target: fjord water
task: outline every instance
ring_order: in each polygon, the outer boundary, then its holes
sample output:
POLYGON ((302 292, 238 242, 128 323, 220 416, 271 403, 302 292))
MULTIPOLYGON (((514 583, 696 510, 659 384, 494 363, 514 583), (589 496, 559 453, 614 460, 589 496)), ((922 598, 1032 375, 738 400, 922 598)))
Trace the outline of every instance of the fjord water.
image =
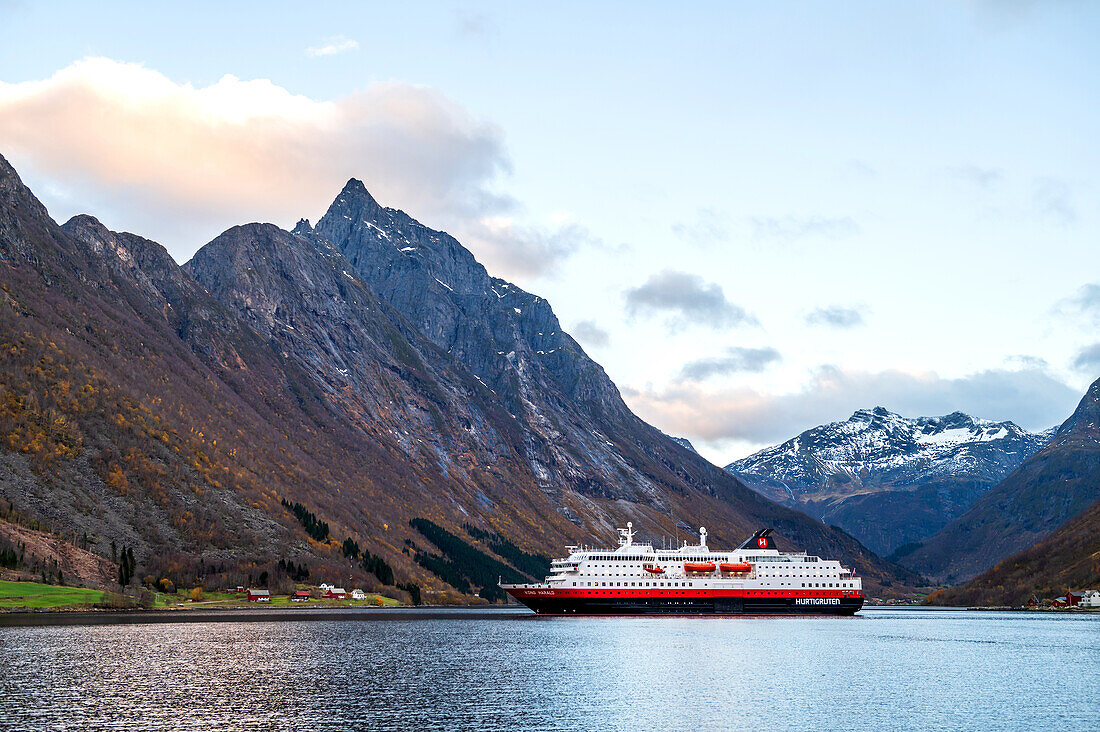
POLYGON ((338 620, 159 623, 0 627, 0 728, 7 730, 56 729, 547 729, 562 730, 687 729, 1018 729, 1095 723, 1100 713, 1100 615, 868 609, 854 618, 538 618, 518 611, 359 612, 338 620))

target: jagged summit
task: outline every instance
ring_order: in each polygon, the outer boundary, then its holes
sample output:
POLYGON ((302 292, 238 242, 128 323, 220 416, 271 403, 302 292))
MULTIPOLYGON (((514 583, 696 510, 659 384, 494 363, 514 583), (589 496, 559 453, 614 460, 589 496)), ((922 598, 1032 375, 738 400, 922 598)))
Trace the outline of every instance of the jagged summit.
POLYGON ((881 407, 856 410, 848 420, 815 427, 776 447, 768 448, 730 464, 727 469, 739 474, 749 474, 801 484, 806 491, 814 484, 845 474, 855 480, 868 471, 878 475, 933 474, 951 472, 965 466, 1000 474, 1004 466, 996 459, 1001 453, 1019 446, 1033 453, 1050 436, 1032 434, 1010 421, 997 422, 973 417, 958 411, 942 416, 907 418, 881 407), (989 443, 997 443, 998 450, 987 450, 989 443), (996 466, 985 466, 992 459, 996 466))
POLYGON ((1100 442, 1100 380, 1093 382, 1071 416, 1057 430, 1057 437, 1061 438, 1074 434, 1080 437, 1089 437, 1100 442))
POLYGON ((364 216, 374 216, 383 208, 370 193, 363 182, 356 178, 350 178, 341 190, 329 208, 328 212, 338 212, 342 215, 347 215, 353 218, 364 216))
POLYGON ((12 214, 18 209, 22 209, 33 218, 40 219, 48 219, 49 215, 46 208, 24 184, 16 170, 3 155, 0 155, 0 226, 5 218, 14 223, 12 214))
POLYGON ((906 418, 881 406, 856 410, 848 420, 817 426, 777 446, 768 448, 728 465, 726 469, 771 499, 793 505, 843 527, 876 551, 889 553, 902 544, 930 535, 963 510, 1049 440, 1050 432, 1032 434, 1010 421, 993 421, 974 417, 960 411, 941 416, 906 418))

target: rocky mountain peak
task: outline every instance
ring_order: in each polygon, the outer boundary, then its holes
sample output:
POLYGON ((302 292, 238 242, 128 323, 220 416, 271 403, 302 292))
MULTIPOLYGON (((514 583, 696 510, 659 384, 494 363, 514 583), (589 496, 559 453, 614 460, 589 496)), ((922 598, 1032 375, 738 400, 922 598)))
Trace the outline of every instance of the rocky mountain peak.
POLYGON ((355 178, 350 178, 329 208, 328 212, 346 216, 352 219, 359 219, 374 220, 383 209, 369 192, 362 181, 355 178))
POLYGON ((106 247, 113 244, 114 234, 94 216, 87 214, 78 214, 69 219, 62 227, 66 232, 88 245, 95 251, 101 251, 106 247))
POLYGON ((978 419, 960 411, 941 416, 908 418, 879 407, 857 410, 848 420, 816 426, 777 446, 767 448, 725 467, 767 497, 808 511, 829 522, 840 525, 876 551, 889 553, 900 545, 932 534, 1049 441, 1049 433, 1032 434, 1012 423, 978 419))
POLYGON ((33 222, 44 228, 53 223, 46 208, 23 183, 19 175, 4 157, 0 154, 0 258, 10 259, 17 254, 17 250, 23 248, 17 243, 25 237, 27 226, 33 222))
POLYGON ((1090 437, 1100 441, 1100 379, 1092 383, 1084 396, 1071 416, 1056 430, 1056 435, 1059 439, 1072 434, 1090 437))

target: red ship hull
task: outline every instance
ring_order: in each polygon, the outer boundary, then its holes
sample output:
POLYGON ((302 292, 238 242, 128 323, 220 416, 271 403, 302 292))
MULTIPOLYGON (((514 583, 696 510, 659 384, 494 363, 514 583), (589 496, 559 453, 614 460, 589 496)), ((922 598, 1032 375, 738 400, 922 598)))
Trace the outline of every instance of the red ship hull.
POLYGON ((540 615, 637 615, 641 614, 724 615, 853 615, 863 607, 864 594, 851 591, 810 591, 695 589, 668 591, 637 589, 558 589, 527 587, 507 588, 510 595, 540 615))

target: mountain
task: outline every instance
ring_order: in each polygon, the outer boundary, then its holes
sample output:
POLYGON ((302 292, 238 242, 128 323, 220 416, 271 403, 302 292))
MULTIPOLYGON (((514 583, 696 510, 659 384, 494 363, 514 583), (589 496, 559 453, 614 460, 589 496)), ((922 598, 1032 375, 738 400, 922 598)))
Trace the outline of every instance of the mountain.
POLYGON ((656 540, 706 524, 716 542, 732 544, 760 526, 773 526, 788 545, 843 559, 867 578, 869 587, 903 587, 917 576, 874 555, 845 534, 765 499, 631 414, 608 377, 561 328, 547 301, 490 275, 456 240, 376 203, 359 181, 351 180, 315 228, 303 220, 291 233, 265 223, 234 227, 205 246, 182 268, 156 242, 110 230, 88 215, 59 226, 0 157, 0 409, 0 494, 24 517, 108 557, 113 544, 136 549, 139 576, 168 577, 179 585, 243 582, 261 571, 287 578, 292 572, 416 583, 428 591, 453 592, 467 583, 437 559, 439 526, 478 550, 463 554, 531 569, 530 555, 558 552, 564 543, 606 543, 626 519, 656 540))
POLYGON ((1062 595, 1067 592, 1100 587, 1100 501, 1096 501, 1045 538, 1025 550, 1002 561, 995 566, 961 585, 937 591, 927 598, 927 604, 974 606, 1017 606, 1026 604, 1031 597, 1046 599, 1062 595))
POLYGON ((1057 430, 1052 439, 995 487, 983 495, 965 512, 902 559, 905 564, 941 582, 952 583, 964 581, 1047 537, 1066 522, 1082 513, 1100 497, 1100 384, 1099 380, 1092 384, 1074 412, 1057 430))
POLYGON ((959 412, 940 417, 905 418, 881 407, 856 411, 848 420, 815 427, 786 442, 729 464, 725 469, 771 499, 802 510, 846 530, 871 549, 884 555, 934 534, 1041 447, 1050 438, 1050 433, 1032 434, 1012 423, 981 420, 959 412))
POLYGON ((670 436, 670 439, 677 444, 678 444, 694 453, 698 454, 698 452, 692 443, 686 438, 680 437, 670 436))

